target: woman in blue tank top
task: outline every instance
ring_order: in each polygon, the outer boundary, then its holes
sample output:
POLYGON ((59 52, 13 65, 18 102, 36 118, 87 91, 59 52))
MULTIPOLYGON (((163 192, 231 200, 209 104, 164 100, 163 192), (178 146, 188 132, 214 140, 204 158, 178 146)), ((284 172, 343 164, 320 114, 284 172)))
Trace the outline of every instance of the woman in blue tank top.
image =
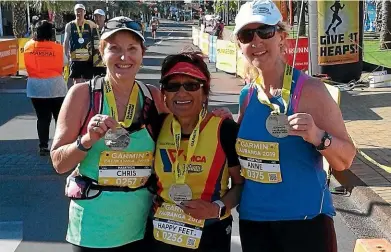
POLYGON ((286 25, 282 22, 282 15, 272 0, 257 0, 243 5, 236 18, 236 26, 234 32, 241 50, 248 62, 258 75, 241 92, 241 111, 239 119, 241 123, 236 148, 242 168, 242 174, 246 179, 239 208, 240 232, 243 252, 257 251, 274 252, 284 251, 317 252, 337 252, 335 229, 332 218, 335 214, 331 195, 328 189, 326 174, 323 168, 323 156, 334 169, 341 171, 349 168, 355 155, 355 148, 348 136, 339 107, 332 98, 323 83, 285 64, 283 58, 284 44, 287 33, 286 25))

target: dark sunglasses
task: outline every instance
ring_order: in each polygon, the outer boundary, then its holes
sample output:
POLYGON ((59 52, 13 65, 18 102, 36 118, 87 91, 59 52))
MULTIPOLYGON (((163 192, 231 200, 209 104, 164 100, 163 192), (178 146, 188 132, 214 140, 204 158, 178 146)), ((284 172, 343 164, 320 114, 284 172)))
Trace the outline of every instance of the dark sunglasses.
POLYGON ((262 39, 269 39, 273 37, 274 37, 275 33, 278 29, 278 27, 276 26, 263 25, 255 29, 246 29, 239 32, 237 36, 239 41, 244 44, 250 43, 254 38, 255 33, 262 39))
POLYGON ((180 83, 169 82, 167 83, 163 83, 162 85, 162 89, 168 92, 178 92, 181 87, 182 87, 187 91, 193 92, 198 90, 204 85, 203 83, 195 82, 187 82, 182 84, 180 83))
POLYGON ((110 21, 106 22, 103 32, 108 31, 109 31, 121 28, 127 28, 140 32, 142 29, 141 24, 135 21, 119 20, 108 20, 110 21))

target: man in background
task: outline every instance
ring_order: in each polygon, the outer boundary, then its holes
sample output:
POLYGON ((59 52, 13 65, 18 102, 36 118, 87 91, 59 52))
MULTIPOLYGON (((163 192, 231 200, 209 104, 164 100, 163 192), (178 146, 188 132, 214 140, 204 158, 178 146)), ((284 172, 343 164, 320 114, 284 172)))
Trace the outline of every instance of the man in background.
POLYGON ((93 38, 93 75, 96 76, 104 76, 106 73, 106 68, 104 64, 100 53, 99 50, 100 37, 105 24, 105 12, 101 9, 96 9, 93 14, 94 14, 94 19, 96 26, 93 30, 92 34, 93 38))

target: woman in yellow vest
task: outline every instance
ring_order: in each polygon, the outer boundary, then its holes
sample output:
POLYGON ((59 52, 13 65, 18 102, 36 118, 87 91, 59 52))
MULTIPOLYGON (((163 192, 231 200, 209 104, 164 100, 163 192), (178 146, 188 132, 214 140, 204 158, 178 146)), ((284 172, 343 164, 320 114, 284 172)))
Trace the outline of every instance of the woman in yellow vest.
POLYGON ((42 20, 37 23, 34 28, 33 39, 27 42, 24 48, 24 57, 26 69, 28 74, 27 89, 27 97, 31 98, 35 110, 37 115, 37 128, 39 139, 39 151, 40 155, 49 155, 48 145, 50 124, 53 117, 57 123, 58 116, 62 103, 67 92, 67 88, 62 74, 63 68, 67 63, 67 59, 64 56, 62 45, 56 43, 51 41, 53 34, 53 25, 46 20, 42 20))
POLYGON ((243 181, 240 175, 240 167, 235 150, 235 144, 238 126, 233 120, 221 118, 207 112, 208 96, 210 92, 210 74, 202 58, 195 54, 182 54, 167 56, 162 65, 161 89, 165 102, 171 113, 161 116, 162 126, 156 145, 155 160, 154 166, 158 181, 158 187, 157 196, 154 207, 153 219, 149 226, 153 227, 154 247, 155 251, 163 252, 170 251, 230 251, 231 241, 231 226, 232 222, 231 209, 236 206, 239 200, 243 181), (232 186, 228 187, 230 177, 232 186))

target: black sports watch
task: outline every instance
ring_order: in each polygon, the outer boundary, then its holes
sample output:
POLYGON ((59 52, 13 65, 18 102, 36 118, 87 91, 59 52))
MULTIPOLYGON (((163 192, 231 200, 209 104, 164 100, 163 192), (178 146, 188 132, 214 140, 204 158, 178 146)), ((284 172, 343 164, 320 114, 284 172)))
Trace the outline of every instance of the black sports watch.
POLYGON ((316 150, 318 150, 318 151, 327 149, 331 144, 332 140, 332 136, 325 131, 325 132, 321 140, 321 142, 317 147, 316 145, 316 150))
POLYGON ((87 148, 82 145, 81 140, 82 136, 80 136, 82 135, 78 136, 76 143, 77 144, 77 148, 82 151, 84 152, 88 152, 92 147, 87 148))
POLYGON ((218 205, 219 207, 219 213, 218 218, 219 218, 223 217, 226 213, 226 207, 224 203, 220 200, 215 200, 217 201, 212 202, 218 205))

